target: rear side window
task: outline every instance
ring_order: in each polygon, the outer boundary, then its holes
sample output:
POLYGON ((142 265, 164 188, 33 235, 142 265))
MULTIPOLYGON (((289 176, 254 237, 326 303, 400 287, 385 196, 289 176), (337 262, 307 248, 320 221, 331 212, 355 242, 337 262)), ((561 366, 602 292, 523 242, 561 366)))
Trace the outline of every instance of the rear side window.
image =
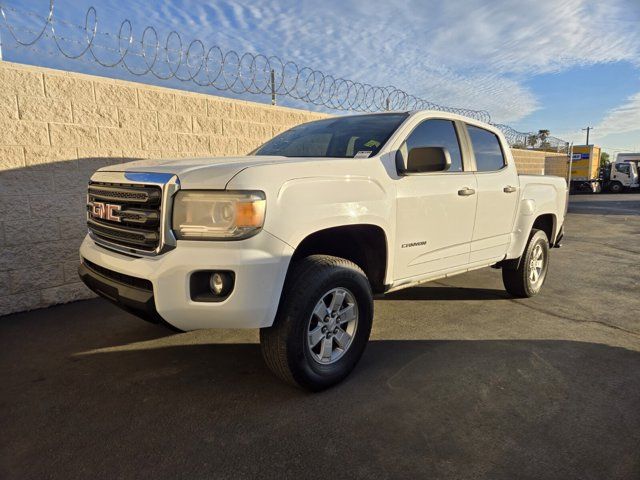
POLYGON ((453 122, 448 120, 434 119, 424 121, 411 133, 406 142, 408 152, 413 148, 422 147, 443 147, 447 149, 451 158, 451 168, 447 171, 454 172, 463 170, 461 153, 457 135, 453 122))
POLYGON ((471 140, 476 162, 477 171, 494 171, 502 169, 506 164, 499 139, 494 133, 478 127, 467 125, 468 132, 471 140))

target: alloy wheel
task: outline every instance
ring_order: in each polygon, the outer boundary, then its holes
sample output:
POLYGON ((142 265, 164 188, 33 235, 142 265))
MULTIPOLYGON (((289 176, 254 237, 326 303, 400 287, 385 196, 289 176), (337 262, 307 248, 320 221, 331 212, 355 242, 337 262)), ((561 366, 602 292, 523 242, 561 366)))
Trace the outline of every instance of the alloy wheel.
POLYGON ((532 285, 535 286, 542 282, 545 272, 544 273, 545 261, 545 253, 542 245, 538 243, 533 249, 529 263, 529 279, 532 285))
POLYGON ((347 352, 353 341, 358 323, 358 306, 354 296, 347 288, 334 288, 323 295, 316 305, 309 319, 307 333, 307 347, 313 359, 317 362, 324 365, 335 363, 347 352))

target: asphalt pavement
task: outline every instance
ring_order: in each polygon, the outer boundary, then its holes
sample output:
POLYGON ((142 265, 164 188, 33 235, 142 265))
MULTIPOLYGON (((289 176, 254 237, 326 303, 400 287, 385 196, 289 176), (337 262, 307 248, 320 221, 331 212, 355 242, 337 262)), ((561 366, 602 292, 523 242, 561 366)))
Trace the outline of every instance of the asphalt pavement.
POLYGON ((179 334, 143 322, 98 299, 29 312, 0 318, 0 479, 228 478, 507 479, 640 479, 640 194, 572 196, 563 248, 552 251, 550 271, 542 293, 534 299, 514 300, 503 291, 499 270, 485 269, 392 294, 376 301, 373 338, 355 372, 341 385, 320 394, 310 394, 281 383, 263 366, 255 331, 204 331, 179 334))

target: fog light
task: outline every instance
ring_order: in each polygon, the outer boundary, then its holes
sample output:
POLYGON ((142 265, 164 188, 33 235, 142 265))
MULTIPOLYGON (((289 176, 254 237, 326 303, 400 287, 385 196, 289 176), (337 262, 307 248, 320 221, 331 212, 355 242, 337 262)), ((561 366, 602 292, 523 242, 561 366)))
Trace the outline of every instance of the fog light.
POLYGON ((189 287, 191 300, 199 302, 222 302, 231 294, 234 288, 235 280, 235 273, 231 271, 219 270, 203 270, 194 272, 190 275, 190 283, 189 287))
POLYGON ((216 272, 211 275, 209 284, 211 289, 213 293, 217 295, 221 295, 225 287, 224 277, 219 273, 216 272))

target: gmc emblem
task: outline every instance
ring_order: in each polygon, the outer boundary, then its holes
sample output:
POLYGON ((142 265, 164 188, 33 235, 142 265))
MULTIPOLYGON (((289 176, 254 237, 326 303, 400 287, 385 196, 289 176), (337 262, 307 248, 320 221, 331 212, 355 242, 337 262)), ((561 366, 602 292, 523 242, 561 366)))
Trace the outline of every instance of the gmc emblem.
POLYGON ((91 213, 93 217, 116 222, 121 222, 121 218, 113 213, 121 211, 121 206, 119 205, 100 202, 91 202, 91 213))

